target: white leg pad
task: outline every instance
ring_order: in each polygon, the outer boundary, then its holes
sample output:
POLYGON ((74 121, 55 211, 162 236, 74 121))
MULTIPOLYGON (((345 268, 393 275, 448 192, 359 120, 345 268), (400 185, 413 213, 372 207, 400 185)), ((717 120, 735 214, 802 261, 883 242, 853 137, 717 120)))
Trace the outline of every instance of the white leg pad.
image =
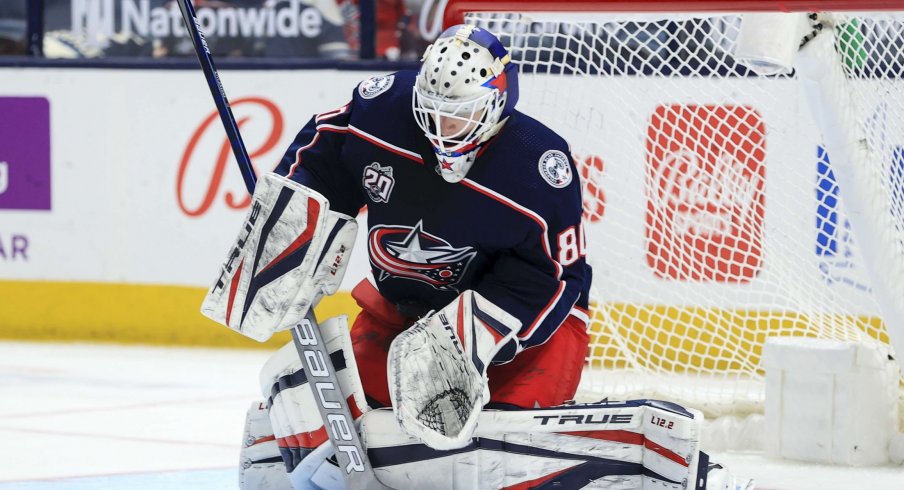
POLYGON ((395 488, 497 489, 520 484, 534 484, 557 481, 565 488, 588 488, 681 489, 698 487, 698 436, 703 415, 669 403, 640 400, 636 401, 564 406, 545 409, 507 411, 482 411, 475 435, 469 445, 458 450, 436 451, 402 432, 389 409, 373 410, 362 418, 362 436, 377 477, 385 485, 395 488))
MULTIPOLYGON (((265 365, 260 376, 261 388, 269 406, 269 419, 278 449, 284 463, 283 470, 289 472, 289 479, 295 489, 342 489, 344 485, 341 475, 334 465, 327 460, 333 453, 333 447, 329 440, 315 400, 316 393, 307 379, 294 345, 289 343, 278 351, 265 365)), ((352 348, 345 315, 326 320, 320 324, 321 333, 333 363, 342 393, 347 397, 352 416, 357 418, 368 409, 364 397, 352 348)))
POLYGON ((247 411, 242 446, 240 454, 239 481, 239 490, 291 490, 292 487, 286 473, 286 468, 280 453, 270 422, 265 403, 261 402, 253 402, 247 411))

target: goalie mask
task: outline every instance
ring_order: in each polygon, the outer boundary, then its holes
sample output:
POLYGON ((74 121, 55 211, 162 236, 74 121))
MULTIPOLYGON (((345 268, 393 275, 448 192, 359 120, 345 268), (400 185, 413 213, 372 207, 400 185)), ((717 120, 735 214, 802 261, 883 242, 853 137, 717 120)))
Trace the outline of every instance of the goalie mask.
POLYGON ((517 66, 511 62, 509 54, 496 37, 484 30, 470 25, 458 25, 445 30, 435 43, 426 49, 414 87, 412 104, 416 121, 432 144, 438 160, 437 172, 448 182, 455 183, 463 179, 474 162, 480 148, 499 131, 513 110, 518 97, 517 82, 517 66))

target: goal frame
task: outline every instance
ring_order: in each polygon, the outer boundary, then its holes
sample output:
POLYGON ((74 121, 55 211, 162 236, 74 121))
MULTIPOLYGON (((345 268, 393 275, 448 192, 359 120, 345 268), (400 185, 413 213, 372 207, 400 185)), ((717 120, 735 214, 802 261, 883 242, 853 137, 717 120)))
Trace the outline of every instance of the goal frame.
POLYGON ((491 12, 509 10, 514 6, 518 11, 529 12, 553 11, 560 12, 674 12, 801 12, 824 11, 876 11, 904 9, 903 3, 890 0, 779 0, 594 0, 570 0, 563 2, 548 0, 521 0, 515 1, 493 0, 449 0, 443 18, 443 28, 462 23, 466 12, 491 12))
MULTIPOLYGON (((499 12, 541 13, 546 12, 562 13, 572 17, 577 13, 604 14, 626 13, 647 14, 651 13, 680 14, 698 13, 705 14, 777 13, 784 12, 871 12, 894 11, 904 12, 904 2, 884 0, 868 0, 861 2, 849 0, 810 0, 719 1, 709 0, 667 1, 659 0, 637 0, 633 1, 615 0, 571 0, 567 2, 559 2, 547 0, 502 1, 498 0, 449 0, 444 15, 444 27, 462 23, 466 13, 499 12)), ((886 320, 889 331, 890 345, 901 347, 897 351, 904 351, 904 328, 897 328, 886 320)), ((846 151, 834 150, 834 154, 844 154, 846 151)), ((887 297, 879 303, 890 303, 887 297)), ((901 322, 892 322, 899 326, 901 322)))

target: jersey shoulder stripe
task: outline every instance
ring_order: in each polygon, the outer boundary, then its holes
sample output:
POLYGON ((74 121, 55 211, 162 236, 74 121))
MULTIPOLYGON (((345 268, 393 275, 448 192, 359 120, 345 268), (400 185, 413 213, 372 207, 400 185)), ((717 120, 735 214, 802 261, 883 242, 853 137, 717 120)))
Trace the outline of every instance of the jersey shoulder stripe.
POLYGON ((388 142, 353 125, 349 125, 349 131, 356 136, 368 142, 416 162, 423 165, 423 159, 418 153, 395 145, 388 142))

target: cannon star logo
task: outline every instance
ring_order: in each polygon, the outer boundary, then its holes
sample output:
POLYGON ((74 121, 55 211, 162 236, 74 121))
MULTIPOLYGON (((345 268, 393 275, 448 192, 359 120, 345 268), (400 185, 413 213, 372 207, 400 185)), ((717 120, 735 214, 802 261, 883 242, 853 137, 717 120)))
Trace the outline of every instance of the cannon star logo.
POLYGON ((370 230, 368 243, 371 263, 379 272, 377 280, 382 281, 390 277, 413 280, 425 283, 438 290, 459 292, 456 286, 461 280, 476 252, 472 247, 455 248, 441 238, 423 231, 423 222, 418 222, 414 227, 400 226, 376 226, 370 230))

